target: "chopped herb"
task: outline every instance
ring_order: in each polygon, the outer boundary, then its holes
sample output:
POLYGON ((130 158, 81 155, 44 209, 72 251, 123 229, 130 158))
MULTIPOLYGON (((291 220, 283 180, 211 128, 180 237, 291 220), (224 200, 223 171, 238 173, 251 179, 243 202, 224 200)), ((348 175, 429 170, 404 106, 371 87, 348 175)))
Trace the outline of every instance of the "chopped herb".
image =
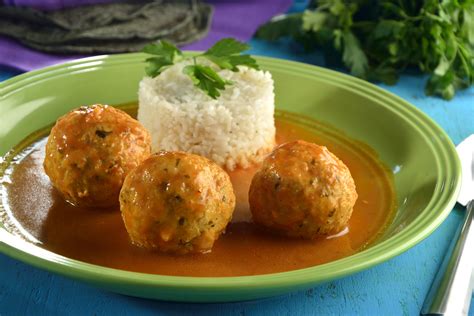
POLYGON ((162 182, 160 186, 162 191, 164 192, 168 191, 170 187, 170 183, 168 182, 162 182))
POLYGON ((278 179, 274 186, 274 189, 277 190, 281 184, 281 183, 280 179, 278 179))
POLYGON ((98 137, 103 138, 104 138, 109 134, 113 132, 109 132, 101 130, 96 130, 95 133, 98 137))
POLYGON ((182 72, 190 77, 194 85, 203 91, 209 96, 214 99, 220 96, 219 90, 224 90, 226 85, 232 85, 231 81, 223 79, 212 67, 198 63, 199 59, 207 59, 221 69, 228 69, 235 72, 239 70, 238 66, 242 65, 252 68, 259 69, 256 60, 249 55, 240 53, 247 50, 251 47, 232 38, 226 38, 217 42, 205 52, 193 57, 184 58, 182 52, 172 44, 166 41, 162 40, 157 43, 150 44, 144 47, 143 52, 154 56, 145 60, 148 64, 145 70, 148 76, 155 77, 177 62, 184 60, 193 60, 193 64, 185 67, 182 72))

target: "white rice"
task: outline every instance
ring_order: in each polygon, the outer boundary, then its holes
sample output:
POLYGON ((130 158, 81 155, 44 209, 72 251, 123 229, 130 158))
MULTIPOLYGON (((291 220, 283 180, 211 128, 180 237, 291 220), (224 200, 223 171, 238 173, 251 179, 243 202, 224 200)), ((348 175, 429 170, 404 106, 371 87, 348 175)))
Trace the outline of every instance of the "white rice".
POLYGON ((139 100, 138 119, 151 133, 153 150, 184 151, 201 155, 209 158, 229 170, 233 170, 237 166, 245 168, 255 162, 259 162, 273 147, 275 143, 274 108, 274 92, 273 81, 270 73, 266 71, 259 71, 245 67, 240 67, 240 72, 234 72, 227 70, 218 70, 220 76, 233 82, 221 94, 216 101, 194 86, 189 77, 181 72, 186 63, 178 63, 165 71, 155 78, 145 77, 139 84, 139 100))

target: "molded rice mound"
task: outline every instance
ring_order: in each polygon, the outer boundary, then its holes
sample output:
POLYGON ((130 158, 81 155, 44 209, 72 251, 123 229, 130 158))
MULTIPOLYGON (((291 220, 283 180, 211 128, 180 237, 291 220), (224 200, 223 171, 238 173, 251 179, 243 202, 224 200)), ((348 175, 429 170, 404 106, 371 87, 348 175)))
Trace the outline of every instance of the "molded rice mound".
POLYGON ((171 67, 155 78, 146 77, 140 82, 138 119, 151 133, 153 151, 165 150, 172 151, 183 151, 204 156, 229 170, 233 170, 237 166, 245 168, 254 163, 261 162, 265 155, 271 151, 275 143, 273 79, 268 71, 259 71, 245 67, 239 67, 240 71, 218 70, 221 77, 232 81, 215 101, 193 85, 191 79, 181 72, 186 63, 180 63, 171 67))

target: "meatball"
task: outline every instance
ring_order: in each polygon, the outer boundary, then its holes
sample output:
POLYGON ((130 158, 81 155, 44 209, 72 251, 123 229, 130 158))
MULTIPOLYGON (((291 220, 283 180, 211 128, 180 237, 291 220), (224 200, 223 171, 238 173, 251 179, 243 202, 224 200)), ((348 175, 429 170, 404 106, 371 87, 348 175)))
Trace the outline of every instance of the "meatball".
POLYGON ((215 241, 224 230, 231 219, 235 205, 235 197, 229 175, 215 163, 201 156, 182 152, 167 152, 163 151, 153 155, 147 159, 127 176, 120 194, 120 206, 125 226, 131 240, 135 245, 145 248, 180 254, 205 252, 210 251, 215 241))
POLYGON ((126 175, 142 161, 151 154, 151 138, 147 130, 137 121, 124 112, 106 105, 94 105, 86 107, 81 107, 72 111, 60 118, 52 129, 46 145, 46 154, 44 162, 44 168, 54 187, 70 202, 75 205, 89 207, 106 207, 117 205, 120 190, 126 175))
POLYGON ((333 234, 342 230, 347 224, 357 197, 355 186, 348 167, 325 147, 299 140, 278 146, 264 161, 252 180, 249 192, 249 202, 254 222, 278 233, 293 237, 313 239, 321 235, 333 234))

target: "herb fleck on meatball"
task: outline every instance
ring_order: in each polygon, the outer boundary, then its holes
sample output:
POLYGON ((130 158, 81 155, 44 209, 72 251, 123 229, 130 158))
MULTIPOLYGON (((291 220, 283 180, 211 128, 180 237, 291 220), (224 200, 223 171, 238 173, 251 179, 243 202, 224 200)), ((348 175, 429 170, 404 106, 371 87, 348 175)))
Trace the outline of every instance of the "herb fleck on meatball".
POLYGON ((46 154, 44 162, 44 168, 54 187, 70 202, 78 206, 95 207, 108 207, 118 204, 118 196, 126 175, 151 153, 151 138, 147 130, 137 121, 124 112, 106 105, 93 105, 86 107, 81 107, 72 111, 58 119, 49 136, 46 147, 46 154))
POLYGON ((284 235, 312 239, 322 235, 337 233, 345 227, 350 219, 357 196, 355 185, 349 170, 342 162, 325 147, 299 140, 284 144, 278 147, 265 159, 261 168, 255 175, 252 181, 249 192, 249 202, 254 222, 284 235))
POLYGON ((141 247, 180 254, 206 252, 210 250, 231 219, 235 205, 235 197, 230 179, 227 173, 215 163, 201 156, 182 152, 167 152, 163 151, 153 155, 147 159, 127 176, 120 194, 120 203, 122 215, 128 233, 133 243, 141 247))

